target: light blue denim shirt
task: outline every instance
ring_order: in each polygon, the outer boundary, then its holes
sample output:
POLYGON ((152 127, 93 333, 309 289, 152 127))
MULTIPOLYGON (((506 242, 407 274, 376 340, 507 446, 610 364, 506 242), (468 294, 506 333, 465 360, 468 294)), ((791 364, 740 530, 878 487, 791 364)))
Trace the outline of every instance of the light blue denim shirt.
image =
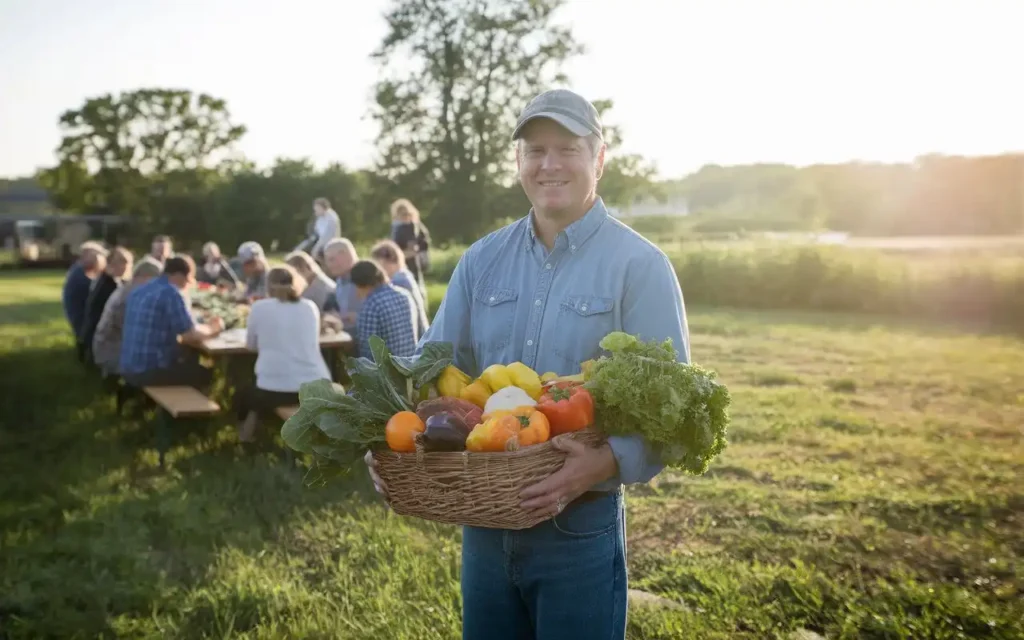
MULTIPOLYGON (((478 240, 464 253, 457 265, 435 319, 421 341, 452 341, 457 367, 474 377, 491 364, 521 361, 539 373, 554 372, 560 375, 578 374, 581 362, 600 356, 599 341, 611 331, 623 331, 651 341, 671 338, 682 362, 689 362, 688 328, 682 294, 676 274, 666 255, 656 246, 608 214, 600 198, 589 212, 560 233, 550 254, 535 233, 531 214, 478 240)), ((599 486, 595 490, 613 490, 621 484, 646 483, 661 471, 663 467, 640 437, 612 437, 608 440, 619 467, 619 476, 599 486)))
MULTIPOLYGON (((337 278, 336 285, 335 294, 338 306, 338 313, 343 316, 349 312, 356 314, 359 312, 362 302, 359 298, 356 286, 352 283, 348 275, 337 278)), ((355 326, 355 324, 345 326, 346 330, 355 326)))

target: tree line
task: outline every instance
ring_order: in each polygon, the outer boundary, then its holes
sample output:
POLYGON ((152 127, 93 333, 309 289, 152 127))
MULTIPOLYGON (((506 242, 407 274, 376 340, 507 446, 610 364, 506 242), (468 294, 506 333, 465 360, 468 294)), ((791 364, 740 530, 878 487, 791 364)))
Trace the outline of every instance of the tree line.
MULTIPOLYGON (((243 241, 297 243, 311 222, 310 203, 314 197, 328 197, 341 217, 344 234, 358 238, 377 237, 389 231, 388 204, 399 196, 414 200, 437 241, 466 242, 527 211, 529 205, 515 181, 514 153, 510 135, 517 113, 532 95, 566 82, 562 69, 569 59, 585 52, 569 28, 558 23, 557 13, 565 0, 392 0, 385 14, 388 32, 372 56, 380 70, 370 111, 379 128, 376 163, 364 169, 336 164, 319 169, 303 158, 281 158, 268 167, 258 167, 237 150, 246 132, 222 98, 178 88, 154 87, 91 97, 59 118, 62 140, 56 152, 57 163, 35 176, 58 208, 69 211, 118 213, 131 216, 141 233, 167 232, 189 246, 213 238, 228 246, 243 241)), ((638 156, 617 154, 623 131, 608 125, 609 159, 599 190, 610 205, 625 205, 644 199, 681 195, 701 218, 699 231, 834 228, 860 233, 1007 233, 1024 229, 1024 155, 987 158, 925 157, 906 165, 857 164, 797 167, 783 165, 707 166, 679 181, 657 182, 655 166, 638 156)), ((612 100, 594 100, 607 124, 615 119, 612 100)))

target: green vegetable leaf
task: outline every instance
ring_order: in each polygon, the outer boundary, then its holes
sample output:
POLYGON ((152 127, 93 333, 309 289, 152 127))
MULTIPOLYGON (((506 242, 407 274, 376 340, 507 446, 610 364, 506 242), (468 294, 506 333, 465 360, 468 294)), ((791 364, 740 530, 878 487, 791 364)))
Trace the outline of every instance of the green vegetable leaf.
POLYGON ((404 376, 412 379, 415 386, 419 388, 434 382, 446 367, 452 364, 454 360, 454 349, 451 342, 427 342, 423 347, 420 354, 415 356, 391 356, 392 362, 398 371, 404 376))
POLYGON ((317 427, 316 421, 318 416, 318 411, 300 405, 300 409, 283 424, 281 431, 281 436, 286 445, 296 451, 303 453, 313 453, 316 445, 325 443, 327 438, 317 427))

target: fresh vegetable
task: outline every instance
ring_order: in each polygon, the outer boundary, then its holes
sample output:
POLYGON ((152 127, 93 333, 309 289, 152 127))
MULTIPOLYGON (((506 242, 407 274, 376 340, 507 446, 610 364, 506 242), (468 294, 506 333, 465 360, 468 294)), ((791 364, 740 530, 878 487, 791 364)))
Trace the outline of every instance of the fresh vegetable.
POLYGON ((499 410, 514 410, 520 407, 528 406, 531 407, 536 406, 536 401, 531 397, 523 389, 513 386, 507 386, 494 392, 487 400, 483 408, 483 413, 485 417, 499 410))
POLYGON ((467 438, 471 430, 459 417, 447 412, 441 412, 433 415, 427 419, 422 438, 424 450, 428 452, 435 451, 461 451, 465 449, 467 438))
POLYGON ((511 379, 511 384, 525 391, 532 398, 536 400, 541 396, 542 388, 542 383, 538 374, 526 365, 520 362, 515 362, 506 366, 506 371, 511 379))
POLYGON ((477 380, 462 389, 462 391, 459 397, 462 399, 472 403, 481 408, 484 407, 491 394, 490 390, 484 382, 477 380))
POLYGON ((493 393, 505 387, 511 386, 514 384, 510 373, 505 365, 495 364, 486 368, 481 374, 478 380, 484 383, 492 394, 493 393))
POLYGON ((415 452, 415 436, 425 431, 426 426, 416 413, 411 411, 402 411, 391 417, 385 426, 385 435, 387 444, 393 451, 402 452, 415 452))
POLYGON ((469 376, 453 365, 449 365, 443 371, 437 381, 437 389, 441 396, 459 398, 463 389, 470 384, 471 380, 469 376))
POLYGON ((520 447, 524 447, 545 442, 550 438, 551 432, 549 422, 544 413, 532 408, 522 408, 502 419, 509 419, 518 421, 520 428, 518 435, 518 442, 520 447))
POLYGON ((424 387, 431 388, 442 371, 452 363, 453 351, 451 342, 426 343, 418 356, 404 358, 392 357, 383 340, 377 336, 371 336, 369 342, 373 358, 347 358, 346 367, 351 381, 347 392, 338 389, 327 379, 302 384, 299 393, 300 407, 296 413, 286 421, 281 430, 282 439, 293 450, 312 455, 314 468, 309 480, 321 480, 333 475, 344 474, 355 467, 367 450, 387 446, 386 425, 396 413, 414 410, 414 403, 424 387))
POLYGON ((554 381, 558 376, 558 374, 554 372, 546 372, 540 376, 542 384, 554 381))
POLYGON ((592 425, 594 421, 594 401, 589 391, 585 388, 579 385, 567 383, 555 383, 547 388, 540 400, 537 407, 547 418, 550 424, 551 436, 580 430, 592 425))
POLYGON ((520 421, 514 416, 508 414, 488 419, 483 423, 475 427, 470 433, 466 441, 466 450, 474 452, 492 452, 513 451, 519 448, 518 436, 521 429, 520 421))
POLYGON ((445 412, 454 416, 461 422, 467 426, 467 431, 482 421, 482 409, 467 401, 457 398, 442 397, 422 402, 416 408, 417 415, 426 423, 430 417, 438 413, 445 412))
POLYGON ((600 347, 610 353, 596 360, 589 369, 585 386, 594 397, 597 428, 608 435, 640 435, 658 452, 664 465, 695 474, 705 473, 712 459, 725 448, 730 396, 727 388, 716 380, 716 375, 698 365, 680 363, 670 340, 661 343, 640 341, 637 337, 621 332, 612 332, 600 341, 600 347))

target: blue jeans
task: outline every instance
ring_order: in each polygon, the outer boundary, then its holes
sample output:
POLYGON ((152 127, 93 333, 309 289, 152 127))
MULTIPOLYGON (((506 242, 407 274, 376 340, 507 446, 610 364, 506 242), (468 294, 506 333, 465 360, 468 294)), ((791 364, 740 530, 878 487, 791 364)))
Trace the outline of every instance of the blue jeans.
POLYGON ((627 590, 625 546, 625 520, 622 494, 620 490, 589 501, 571 504, 561 514, 530 529, 518 531, 464 527, 462 553, 463 640, 619 640, 625 637, 627 590))

